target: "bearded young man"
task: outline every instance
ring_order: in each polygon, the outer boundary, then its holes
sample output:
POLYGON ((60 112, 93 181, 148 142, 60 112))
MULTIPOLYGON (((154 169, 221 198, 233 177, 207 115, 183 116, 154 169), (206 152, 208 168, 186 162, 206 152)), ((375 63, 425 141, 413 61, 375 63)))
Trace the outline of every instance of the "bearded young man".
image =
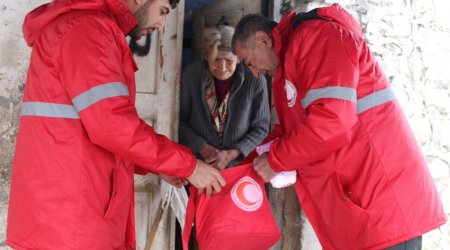
POLYGON ((248 15, 239 22, 233 37, 234 51, 242 62, 246 64, 255 75, 266 74, 274 76, 273 95, 279 122, 265 141, 273 141, 269 152, 253 160, 254 168, 265 181, 269 181, 278 171, 297 170, 296 189, 302 208, 309 219, 323 249, 421 249, 421 235, 444 224, 447 220, 438 194, 423 156, 399 104, 392 92, 390 85, 363 38, 362 30, 355 19, 337 4, 305 13, 288 12, 278 24, 260 15, 248 15))
POLYGON ((125 38, 127 34, 136 39, 162 29, 169 9, 176 7, 178 0, 89 0, 69 1, 57 0, 39 7, 28 14, 23 25, 24 36, 32 52, 23 101, 12 175, 7 231, 7 245, 17 249, 126 249, 135 248, 133 174, 153 172, 175 177, 165 177, 173 185, 182 185, 184 178, 208 194, 219 192, 225 181, 218 171, 205 163, 196 160, 188 148, 177 144, 158 134, 138 117, 135 105, 136 90, 134 73, 137 68, 125 38))

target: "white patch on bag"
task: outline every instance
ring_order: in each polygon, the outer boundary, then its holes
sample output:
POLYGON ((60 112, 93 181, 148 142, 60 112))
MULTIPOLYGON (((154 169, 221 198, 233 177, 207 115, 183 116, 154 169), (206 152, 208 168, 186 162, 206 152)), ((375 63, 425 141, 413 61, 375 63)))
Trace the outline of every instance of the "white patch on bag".
POLYGON ((234 203, 241 209, 245 211, 255 211, 261 207, 263 200, 263 194, 261 189, 258 183, 251 177, 247 176, 243 177, 235 183, 231 191, 231 197, 234 203))
POLYGON ((285 80, 285 89, 287 97, 288 105, 291 109, 295 104, 297 95, 297 92, 295 87, 293 83, 286 79, 285 80))

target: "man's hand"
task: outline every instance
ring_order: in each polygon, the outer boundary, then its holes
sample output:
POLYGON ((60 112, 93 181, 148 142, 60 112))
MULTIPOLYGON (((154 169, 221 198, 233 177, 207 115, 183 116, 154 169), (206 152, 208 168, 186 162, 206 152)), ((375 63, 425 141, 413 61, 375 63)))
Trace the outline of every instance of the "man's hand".
POLYGON ((276 176, 278 174, 274 171, 273 171, 269 163, 267 158, 268 154, 266 153, 265 153, 260 156, 254 159, 253 162, 253 167, 256 172, 260 175, 265 182, 269 182, 272 178, 276 176))
POLYGON ((178 188, 183 187, 181 186, 185 185, 189 183, 184 179, 179 177, 169 176, 161 174, 159 174, 160 178, 166 182, 178 188))
POLYGON ((205 189, 208 198, 212 193, 217 193, 221 191, 221 187, 225 186, 226 183, 225 180, 218 170, 198 159, 196 168, 191 176, 187 178, 190 183, 198 189, 200 195, 205 189))
POLYGON ((240 155, 240 151, 236 149, 232 149, 228 150, 222 150, 217 153, 217 157, 218 157, 217 161, 212 164, 212 166, 213 166, 220 170, 225 168, 229 163, 235 159, 240 155))
POLYGON ((202 157, 206 163, 212 163, 218 159, 217 152, 218 154, 219 150, 212 146, 206 143, 200 147, 199 152, 202 157))

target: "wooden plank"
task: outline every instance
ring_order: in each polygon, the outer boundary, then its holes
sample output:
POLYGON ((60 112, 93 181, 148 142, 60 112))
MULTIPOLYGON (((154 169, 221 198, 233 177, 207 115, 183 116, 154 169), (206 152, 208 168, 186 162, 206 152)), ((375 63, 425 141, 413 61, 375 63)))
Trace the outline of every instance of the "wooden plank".
MULTIPOLYGON (((152 34, 152 42, 149 55, 142 57, 135 57, 139 70, 136 75, 137 87, 136 105, 139 116, 154 128, 158 133, 163 134, 174 140, 177 138, 179 101, 179 81, 181 73, 182 36, 184 12, 184 0, 182 0, 176 9, 172 10, 166 19, 166 24, 163 32, 152 34)), ((137 249, 144 249, 148 234, 162 200, 160 179, 156 175, 150 174, 146 176, 135 176, 135 208, 137 249)), ((175 225, 175 216, 171 209, 166 209, 163 213, 154 238, 151 249, 174 249, 175 225)))

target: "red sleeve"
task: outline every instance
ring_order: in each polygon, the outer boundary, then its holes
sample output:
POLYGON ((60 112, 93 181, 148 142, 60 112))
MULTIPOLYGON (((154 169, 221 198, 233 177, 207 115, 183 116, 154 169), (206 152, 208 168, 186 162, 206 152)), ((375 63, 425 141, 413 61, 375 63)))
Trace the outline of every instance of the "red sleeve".
POLYGON ((358 59, 360 47, 359 40, 354 38, 353 34, 335 23, 327 21, 311 21, 309 26, 301 26, 287 49, 285 67, 285 75, 293 81, 296 86, 297 90, 304 90, 297 101, 302 103, 306 117, 296 124, 294 128, 284 135, 272 145, 269 154, 269 162, 275 171, 298 169, 324 159, 337 150, 350 142, 351 138, 351 129, 357 121, 356 104, 356 91, 359 73, 358 68, 358 59), (322 91, 327 93, 320 98, 322 91))
POLYGON ((147 168, 140 167, 136 165, 135 164, 135 168, 134 173, 140 175, 146 175, 150 173, 156 174, 158 174, 153 172, 147 168))
MULTIPOLYGON (((261 145, 276 139, 280 137, 282 134, 282 129, 279 124, 275 124, 273 129, 269 134, 260 144, 261 145)), ((255 148, 247 157, 246 157, 239 163, 241 164, 252 163, 253 161, 258 155, 255 148)))
POLYGON ((61 76, 66 90, 79 114, 83 126, 91 142, 152 172, 161 173, 174 176, 187 177, 191 175, 195 168, 196 160, 189 149, 173 142, 163 135, 157 134, 153 129, 138 117, 133 98, 129 93, 134 93, 135 85, 133 76, 134 70, 130 62, 131 55, 124 46, 126 42, 122 33, 107 21, 103 23, 101 18, 91 18, 75 25, 61 44, 60 51, 60 60, 61 76))
POLYGON ((281 137, 283 135, 283 131, 280 125, 279 124, 275 124, 274 127, 267 137, 265 138, 261 144, 265 144, 266 143, 274 140, 281 137))

